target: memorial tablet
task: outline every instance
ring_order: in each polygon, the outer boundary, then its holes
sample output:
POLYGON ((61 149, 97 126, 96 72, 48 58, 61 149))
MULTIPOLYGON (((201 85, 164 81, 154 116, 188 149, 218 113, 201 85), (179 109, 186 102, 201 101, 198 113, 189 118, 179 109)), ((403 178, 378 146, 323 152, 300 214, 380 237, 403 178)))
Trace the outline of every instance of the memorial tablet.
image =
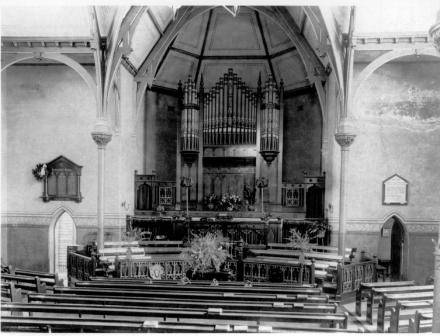
POLYGON ((408 182, 397 174, 396 174, 386 179, 383 183, 383 205, 406 205, 408 202, 408 196, 407 198, 408 190, 408 182))

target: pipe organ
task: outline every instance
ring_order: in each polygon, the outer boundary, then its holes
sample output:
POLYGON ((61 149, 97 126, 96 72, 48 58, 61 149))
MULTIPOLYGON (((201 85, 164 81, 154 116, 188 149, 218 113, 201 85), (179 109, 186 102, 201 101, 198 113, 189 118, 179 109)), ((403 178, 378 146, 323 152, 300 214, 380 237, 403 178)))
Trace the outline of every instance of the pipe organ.
POLYGON ((203 124, 203 144, 209 146, 224 145, 256 144, 256 133, 258 102, 257 94, 247 87, 243 81, 229 68, 229 72, 222 77, 211 90, 204 94, 204 104, 203 109, 204 113, 203 124))
MULTIPOLYGON (((202 76, 197 89, 195 81, 190 76, 178 89, 181 113, 180 136, 180 151, 183 163, 177 176, 192 178, 194 184, 190 199, 193 204, 200 204, 204 196, 211 194, 219 195, 226 193, 232 193, 242 197, 244 188, 255 188, 255 180, 264 174, 272 185, 269 201, 281 203, 281 159, 278 155, 282 150, 282 140, 283 84, 278 85, 270 74, 262 87, 260 75, 256 91, 246 85, 238 75, 230 68, 216 83, 213 87, 205 90, 202 76), (278 164, 269 166, 278 156, 278 164)), ((178 202, 186 196, 177 194, 178 202)))

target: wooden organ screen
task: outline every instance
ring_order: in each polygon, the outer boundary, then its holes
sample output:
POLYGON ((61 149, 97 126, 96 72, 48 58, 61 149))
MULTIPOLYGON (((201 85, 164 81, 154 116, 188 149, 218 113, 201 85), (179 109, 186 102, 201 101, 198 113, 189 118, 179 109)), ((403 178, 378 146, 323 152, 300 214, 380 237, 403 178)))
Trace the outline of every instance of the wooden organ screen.
POLYGON ((258 103, 257 94, 248 87, 245 84, 230 68, 227 73, 222 76, 216 84, 209 92, 204 93, 203 102, 203 142, 205 146, 230 145, 235 145, 256 144, 256 136, 258 103))

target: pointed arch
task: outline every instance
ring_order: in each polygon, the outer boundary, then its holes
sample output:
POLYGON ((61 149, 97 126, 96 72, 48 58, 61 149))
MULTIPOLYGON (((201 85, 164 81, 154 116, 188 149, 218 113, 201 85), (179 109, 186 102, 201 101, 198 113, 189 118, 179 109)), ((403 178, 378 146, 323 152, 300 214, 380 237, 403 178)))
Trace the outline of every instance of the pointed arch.
MULTIPOLYGON (((82 65, 71 58, 65 55, 57 53, 42 53, 37 56, 43 58, 57 61, 66 65, 72 69, 79 74, 81 78, 85 81, 89 88, 91 89, 96 100, 97 96, 96 83, 94 79, 86 69, 82 65)), ((36 56, 35 54, 27 54, 25 55, 19 55, 9 60, 2 65, 1 70, 2 72, 12 65, 24 60, 35 58, 36 56)))
POLYGON ((56 227, 60 220, 63 215, 67 214, 71 218, 73 225, 74 231, 74 235, 73 240, 76 244, 76 226, 74 218, 72 215, 72 211, 68 208, 62 205, 53 212, 51 221, 49 226, 48 235, 49 246, 48 250, 49 256, 49 272, 55 272, 55 265, 56 259, 55 255, 56 251, 56 240, 55 233, 56 227))

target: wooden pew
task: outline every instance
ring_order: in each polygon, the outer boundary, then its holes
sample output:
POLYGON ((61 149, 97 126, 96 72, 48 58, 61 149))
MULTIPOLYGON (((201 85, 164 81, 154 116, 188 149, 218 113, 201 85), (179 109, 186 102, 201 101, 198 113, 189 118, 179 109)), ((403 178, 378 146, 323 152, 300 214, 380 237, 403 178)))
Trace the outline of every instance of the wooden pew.
MULTIPOLYGON (((182 322, 148 320, 141 322, 117 319, 118 320, 76 318, 62 317, 3 317, 1 326, 3 331, 33 331, 40 332, 43 330, 50 332, 110 332, 114 331, 123 332, 152 332, 193 333, 204 332, 202 333, 227 332, 239 333, 248 332, 252 333, 263 332, 293 332, 297 331, 320 332, 353 332, 345 329, 298 326, 293 328, 285 327, 274 327, 267 325, 252 326, 236 324, 214 324, 202 321, 196 322, 182 322)), ((356 332, 362 332, 361 329, 356 332)))
MULTIPOLYGON (((54 289, 54 294, 69 294, 95 296, 116 296, 130 298, 164 298, 171 297, 175 299, 209 300, 217 300, 226 301, 230 300, 237 301, 272 301, 287 302, 305 298, 309 299, 315 296, 317 297, 316 301, 321 302, 324 300, 328 300, 328 296, 324 296, 314 293, 304 294, 305 289, 296 294, 267 294, 249 293, 219 292, 207 292, 198 290, 194 291, 177 291, 173 292, 165 290, 126 290, 113 288, 107 289, 92 288, 88 287, 82 288, 74 287, 76 288, 56 287, 54 289)), ((307 288, 311 290, 315 288, 307 288)))
POLYGON ((10 282, 15 284, 15 288, 20 288, 25 292, 29 292, 46 293, 47 287, 45 283, 40 280, 40 278, 36 277, 24 276, 20 275, 2 274, 2 281, 10 282))
POLYGON ((2 310, 2 314, 6 312, 17 312, 53 314, 76 315, 80 317, 84 315, 111 316, 119 317, 128 316, 133 319, 144 320, 145 316, 163 319, 174 318, 178 318, 179 321, 191 319, 206 320, 223 322, 224 321, 232 321, 247 325, 256 325, 262 322, 268 324, 280 326, 290 325, 292 327, 299 323, 312 323, 321 326, 324 324, 334 328, 337 324, 342 329, 347 329, 348 313, 326 313, 328 314, 295 312, 275 314, 270 314, 258 312, 245 312, 215 308, 202 309, 198 310, 192 309, 172 309, 145 308, 139 309, 135 308, 102 306, 103 305, 90 305, 86 306, 70 304, 71 305, 52 304, 12 303, 6 303, 1 306, 2 310))
POLYGON ((1 283, 1 298, 2 302, 21 302, 22 300, 22 293, 20 288, 15 288, 15 284, 11 282, 9 283, 1 283))
POLYGON ((372 290, 374 288, 384 288, 397 287, 414 286, 416 281, 399 281, 397 282, 379 282, 361 283, 356 293, 356 315, 361 317, 361 306, 363 298, 371 296, 372 290))
MULTIPOLYGON (((424 312, 432 312, 432 306, 433 302, 432 300, 412 301, 402 300, 398 300, 395 307, 390 308, 391 312, 390 325, 388 332, 395 333, 401 332, 402 327, 408 328, 408 322, 411 317, 413 317, 417 310, 424 312)), ((404 330, 405 333, 409 330, 404 330)))
POLYGON ((433 313, 420 312, 416 311, 414 318, 409 319, 409 332, 411 333, 432 332, 432 323, 433 313))
MULTIPOLYGON (((177 287, 179 291, 192 291, 215 292, 249 293, 272 294, 278 294, 293 295, 297 294, 318 295, 322 294, 322 289, 318 288, 304 287, 300 286, 296 287, 283 287, 279 288, 273 287, 256 287, 234 286, 229 286, 226 284, 222 286, 201 286, 193 284, 182 286, 177 287)), ((142 284, 136 283, 98 282, 79 281, 75 283, 75 287, 82 288, 116 289, 131 290, 166 291, 172 291, 176 290, 176 284, 148 284, 144 283, 142 284)))
POLYGON ((55 294, 28 294, 28 302, 43 303, 74 304, 92 305, 97 304, 117 306, 138 307, 152 307, 197 308, 207 309, 208 308, 216 308, 231 309, 245 311, 265 311, 278 312, 289 311, 321 313, 336 313, 339 304, 335 303, 293 302, 286 303, 282 302, 251 302, 241 301, 237 302, 223 301, 195 301, 190 299, 186 300, 168 299, 134 299, 107 297, 96 297, 75 295, 55 294))
POLYGON ((59 279, 58 274, 31 270, 26 269, 16 268, 14 266, 10 265, 8 267, 8 273, 12 275, 20 275, 32 277, 37 277, 48 286, 56 286, 54 285, 62 286, 63 284, 63 279, 59 279))
MULTIPOLYGON (((88 280, 97 283, 129 283, 152 284, 164 284, 176 286, 187 286, 191 285, 202 286, 206 287, 213 286, 213 281, 205 280, 189 280, 189 282, 183 282, 180 280, 164 279, 152 280, 154 279, 132 278, 119 278, 97 277, 92 277, 88 280)), ((219 281, 214 285, 219 287, 226 286, 245 287, 264 288, 294 288, 298 287, 303 288, 309 287, 310 288, 317 288, 316 284, 306 284, 298 285, 300 284, 280 283, 254 282, 233 281, 219 281)))
MULTIPOLYGON (((378 310, 377 327, 378 332, 384 332, 385 312, 390 309, 390 305, 395 303, 399 300, 425 300, 433 299, 433 285, 427 286, 412 286, 415 289, 402 292, 383 292, 379 302, 378 310), (431 287, 424 290, 426 291, 421 291, 425 287, 431 287)), ((408 289, 411 287, 407 287, 408 289)))

